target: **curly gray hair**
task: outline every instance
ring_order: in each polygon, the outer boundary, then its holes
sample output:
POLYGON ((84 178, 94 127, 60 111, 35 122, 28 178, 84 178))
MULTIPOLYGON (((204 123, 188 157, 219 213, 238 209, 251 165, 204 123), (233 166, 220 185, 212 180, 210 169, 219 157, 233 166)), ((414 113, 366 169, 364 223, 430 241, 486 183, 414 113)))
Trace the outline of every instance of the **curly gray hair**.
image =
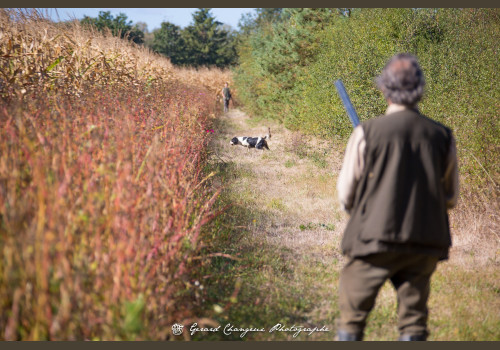
POLYGON ((414 106, 422 99, 425 83, 423 73, 418 63, 417 59, 412 55, 404 53, 393 56, 384 68, 381 74, 376 80, 377 85, 384 95, 386 99, 391 101, 392 103, 401 104, 409 106, 414 106))

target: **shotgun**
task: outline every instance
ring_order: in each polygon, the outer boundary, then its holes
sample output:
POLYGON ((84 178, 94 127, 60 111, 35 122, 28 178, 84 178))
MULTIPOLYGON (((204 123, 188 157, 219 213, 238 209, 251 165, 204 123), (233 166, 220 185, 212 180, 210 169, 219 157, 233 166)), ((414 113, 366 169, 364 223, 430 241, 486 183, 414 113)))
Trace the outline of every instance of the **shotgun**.
POLYGON ((339 79, 334 82, 334 84, 341 98, 348 115, 352 123, 354 128, 360 124, 360 122, 357 114, 351 102, 343 84, 341 80, 339 79))

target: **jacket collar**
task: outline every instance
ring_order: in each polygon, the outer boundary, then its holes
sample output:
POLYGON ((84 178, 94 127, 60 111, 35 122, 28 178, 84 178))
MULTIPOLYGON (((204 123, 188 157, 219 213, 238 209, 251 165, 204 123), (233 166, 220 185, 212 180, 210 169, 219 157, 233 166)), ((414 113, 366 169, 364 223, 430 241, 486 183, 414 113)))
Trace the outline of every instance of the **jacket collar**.
POLYGON ((399 104, 391 103, 388 107, 385 114, 387 115, 405 110, 413 109, 410 107, 405 105, 399 104))

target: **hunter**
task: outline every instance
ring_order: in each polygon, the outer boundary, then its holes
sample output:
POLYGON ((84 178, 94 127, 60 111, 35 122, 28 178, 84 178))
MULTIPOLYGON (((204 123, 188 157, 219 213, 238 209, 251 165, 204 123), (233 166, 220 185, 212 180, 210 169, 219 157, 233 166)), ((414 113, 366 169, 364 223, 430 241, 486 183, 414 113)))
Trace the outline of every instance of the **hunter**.
POLYGON ((423 73, 415 57, 408 54, 398 54, 389 61, 377 79, 377 84, 386 99, 388 106, 385 115, 366 121, 355 128, 348 142, 342 167, 337 184, 338 195, 341 205, 350 215, 341 244, 343 253, 350 259, 340 273, 339 290, 340 317, 337 332, 337 340, 362 340, 367 317, 374 306, 375 300, 380 289, 388 278, 397 292, 399 341, 425 341, 429 334, 427 327, 428 311, 427 304, 430 288, 430 280, 438 262, 447 259, 451 241, 447 210, 456 206, 458 195, 458 172, 455 140, 450 129, 420 113, 416 105, 422 97, 425 83, 423 73))

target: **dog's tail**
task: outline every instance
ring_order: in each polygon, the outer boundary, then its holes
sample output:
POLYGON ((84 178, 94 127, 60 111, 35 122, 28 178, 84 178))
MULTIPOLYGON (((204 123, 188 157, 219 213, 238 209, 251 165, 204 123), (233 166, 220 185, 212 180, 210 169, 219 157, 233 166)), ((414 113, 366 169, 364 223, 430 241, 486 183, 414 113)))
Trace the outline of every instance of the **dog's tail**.
POLYGON ((271 137, 271 131, 269 126, 268 128, 268 134, 263 137, 263 139, 270 139, 271 137))

